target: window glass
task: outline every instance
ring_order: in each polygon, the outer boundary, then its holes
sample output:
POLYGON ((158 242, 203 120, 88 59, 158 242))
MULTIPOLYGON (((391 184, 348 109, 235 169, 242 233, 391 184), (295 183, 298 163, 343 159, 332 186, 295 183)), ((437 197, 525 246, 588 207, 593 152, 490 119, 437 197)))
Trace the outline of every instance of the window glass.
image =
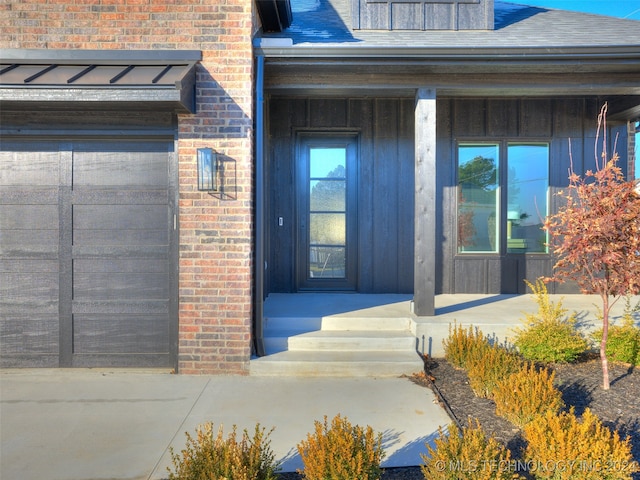
POLYGON ((308 181, 309 195, 309 231, 308 235, 309 247, 309 276, 317 278, 345 278, 346 272, 347 210, 347 180, 346 176, 347 152, 346 147, 311 147, 309 153, 309 177, 308 181))
POLYGON ((548 212, 549 158, 548 144, 509 144, 507 152, 507 178, 506 187, 507 191, 506 222, 507 253, 547 252, 546 234, 542 227, 548 212))
POLYGON ((499 144, 461 144, 458 150, 458 209, 457 217, 458 235, 458 252, 497 252, 499 247, 498 236, 498 210, 499 190, 498 186, 499 144))

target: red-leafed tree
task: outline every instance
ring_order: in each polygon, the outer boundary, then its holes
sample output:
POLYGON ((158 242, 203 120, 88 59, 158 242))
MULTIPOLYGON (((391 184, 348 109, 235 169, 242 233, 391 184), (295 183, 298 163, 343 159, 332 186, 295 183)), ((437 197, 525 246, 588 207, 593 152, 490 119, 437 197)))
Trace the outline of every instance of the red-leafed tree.
POLYGON ((596 294, 601 298, 603 330, 600 352, 603 374, 603 387, 606 391, 610 386, 606 349, 610 310, 620 297, 640 293, 640 199, 636 181, 627 181, 617 164, 618 156, 616 152, 608 159, 606 148, 606 103, 598 116, 598 133, 596 137, 596 171, 589 170, 581 177, 571 169, 568 188, 556 194, 564 200, 564 204, 557 212, 546 219, 544 227, 549 233, 551 251, 557 258, 552 279, 559 282, 574 280, 584 294, 596 294), (598 142, 602 132, 602 153, 598 159, 598 142))

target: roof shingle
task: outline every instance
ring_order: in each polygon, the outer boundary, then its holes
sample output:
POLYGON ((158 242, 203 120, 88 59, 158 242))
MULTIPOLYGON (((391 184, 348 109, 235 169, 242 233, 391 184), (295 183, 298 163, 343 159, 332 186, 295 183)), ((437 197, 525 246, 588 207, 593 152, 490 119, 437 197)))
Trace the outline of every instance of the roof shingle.
POLYGON ((262 34, 262 38, 288 38, 292 40, 292 48, 317 44, 323 47, 357 46, 370 47, 433 47, 490 48, 507 47, 511 48, 609 46, 636 46, 640 51, 640 22, 584 13, 540 8, 501 1, 495 1, 495 30, 445 31, 441 30, 423 31, 408 31, 352 30, 348 0, 291 0, 293 12, 293 22, 289 28, 279 33, 262 34))

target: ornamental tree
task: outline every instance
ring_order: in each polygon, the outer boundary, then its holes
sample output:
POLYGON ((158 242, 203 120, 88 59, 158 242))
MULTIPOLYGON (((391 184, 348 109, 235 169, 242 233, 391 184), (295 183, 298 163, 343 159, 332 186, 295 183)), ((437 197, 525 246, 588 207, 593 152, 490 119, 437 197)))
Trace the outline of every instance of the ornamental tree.
POLYGON ((614 152, 611 158, 607 159, 606 144, 606 104, 602 107, 598 120, 598 129, 596 139, 596 152, 600 133, 604 131, 600 159, 596 153, 596 171, 589 170, 582 176, 577 175, 571 167, 568 188, 556 194, 565 201, 557 213, 548 217, 543 228, 549 233, 550 249, 557 259, 551 280, 562 282, 571 280, 576 282, 583 294, 597 294, 602 302, 602 319, 603 333, 600 348, 603 376, 603 388, 607 391, 610 387, 606 349, 610 310, 620 297, 640 293, 640 198, 636 181, 626 181, 621 169, 617 166, 618 154, 614 152))

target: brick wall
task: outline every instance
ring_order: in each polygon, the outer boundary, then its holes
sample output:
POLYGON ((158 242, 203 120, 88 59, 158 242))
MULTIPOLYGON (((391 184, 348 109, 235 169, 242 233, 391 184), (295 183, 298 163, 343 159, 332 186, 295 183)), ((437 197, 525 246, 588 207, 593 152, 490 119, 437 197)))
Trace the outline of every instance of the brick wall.
POLYGON ((179 213, 180 219, 179 302, 179 371, 183 373, 204 373, 247 374, 250 352, 252 245, 252 62, 251 37, 253 30, 252 2, 244 0, 61 0, 19 0, 0 3, 0 48, 74 49, 183 49, 203 51, 203 60, 197 71, 197 115, 179 115, 179 213), (196 191, 195 149, 205 146, 217 150, 234 175, 230 182, 237 185, 229 198, 221 199, 196 191))

